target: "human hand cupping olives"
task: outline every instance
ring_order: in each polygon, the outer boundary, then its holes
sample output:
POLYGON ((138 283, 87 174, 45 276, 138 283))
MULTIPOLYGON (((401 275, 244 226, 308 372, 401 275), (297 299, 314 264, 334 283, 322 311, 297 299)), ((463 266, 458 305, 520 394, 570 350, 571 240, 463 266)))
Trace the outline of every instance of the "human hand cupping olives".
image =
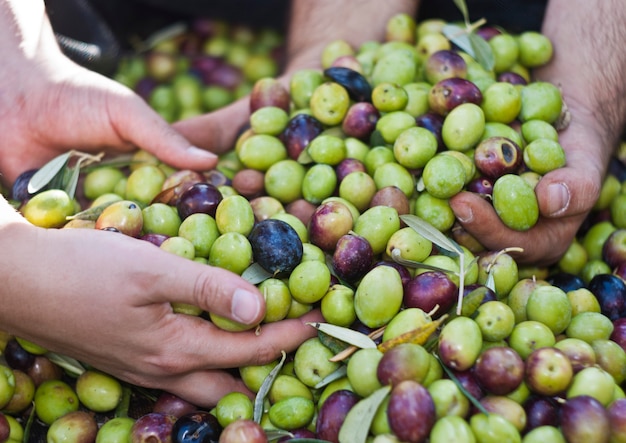
POLYGON ((623 101, 615 99, 624 95, 623 77, 626 73, 626 55, 620 46, 625 35, 624 28, 617 24, 624 19, 623 9, 614 1, 589 14, 570 2, 551 0, 548 4, 541 32, 550 38, 556 50, 550 63, 534 71, 535 79, 551 82, 560 87, 571 118, 568 127, 559 134, 559 141, 566 153, 567 166, 548 173, 539 181, 536 190, 541 216, 537 224, 528 231, 518 232, 505 227, 487 202, 476 196, 463 193, 451 199, 451 205, 464 227, 486 247, 493 250, 514 246, 523 247, 523 255, 513 254, 520 263, 545 265, 555 263, 566 250, 599 196, 611 153, 617 145, 626 119, 626 107, 623 101), (577 32, 582 27, 595 30, 607 40, 605 45, 595 45, 594 40, 577 32), (572 56, 589 61, 572 72, 572 56))
MULTIPOLYGON (((264 316, 264 299, 256 288, 230 272, 196 263, 158 249, 148 243, 110 232, 83 229, 47 230, 30 225, 2 198, 0 202, 0 240, 3 252, 0 266, 5 284, 0 292, 3 307, 0 317, 0 329, 36 342, 50 350, 74 357, 122 379, 139 385, 165 389, 200 405, 212 406, 226 393, 235 390, 250 393, 241 382, 221 369, 272 361, 282 350, 289 351, 316 333, 303 319, 291 320, 265 327, 258 336, 253 332, 228 333, 199 318, 174 313, 170 303, 176 301, 187 302, 247 324, 257 324, 264 316)), ((43 2, 37 4, 36 11, 18 1, 0 3, 0 29, 6 31, 0 53, 12 62, 0 66, 0 78, 12 86, 3 92, 0 125, 3 136, 0 166, 4 181, 9 185, 22 171, 39 166, 66 150, 126 152, 142 147, 174 166, 205 170, 214 166, 217 158, 208 152, 190 148, 190 143, 168 125, 137 96, 115 82, 73 64, 60 53, 44 15, 43 2)))

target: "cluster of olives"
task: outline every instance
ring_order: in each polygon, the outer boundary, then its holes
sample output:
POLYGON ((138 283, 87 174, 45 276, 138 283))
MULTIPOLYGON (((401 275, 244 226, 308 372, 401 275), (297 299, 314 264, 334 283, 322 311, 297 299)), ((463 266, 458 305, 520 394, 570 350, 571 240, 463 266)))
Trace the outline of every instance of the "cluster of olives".
MULTIPOLYGON (((447 200, 464 189, 490 198, 504 223, 516 230, 530 229, 539 215, 533 188, 542 175, 566 163, 557 135, 567 118, 560 92, 553 84, 531 81, 531 70, 551 59, 551 42, 535 31, 514 35, 486 26, 475 32, 489 44, 495 62, 489 69, 456 45, 440 19, 417 23, 400 14, 389 21, 387 40, 353 48, 344 41, 331 42, 321 54, 323 69, 296 71, 287 87, 269 75, 256 80, 250 92, 250 123, 213 172, 174 170, 145 152, 137 151, 126 168, 105 163, 84 173, 76 200, 57 188, 24 195, 25 178, 12 189, 20 211, 31 222, 41 227, 99 229, 137 238, 185 258, 231 270, 257 285, 266 298, 266 323, 297 317, 318 307, 326 322, 318 336, 307 341, 285 360, 235 369, 263 406, 258 417, 252 399, 233 391, 207 412, 163 392, 151 412, 126 421, 119 441, 191 441, 254 442, 299 440, 372 442, 614 442, 626 440, 626 163, 619 154, 614 159, 593 212, 561 260, 551 268, 519 267, 509 250, 489 251, 459 228, 447 200)), ((174 304, 176 312, 200 316, 231 332, 245 327, 194 306, 174 304)), ((5 348, 7 380, 19 369, 9 356, 18 339, 10 338, 5 348)), ((35 416, 52 430, 66 414, 39 416, 35 392, 35 416)), ((9 419, 12 430, 20 422, 9 419)))
POLYGON ((222 107, 248 94, 254 82, 261 78, 278 75, 283 53, 283 35, 274 28, 254 28, 250 25, 236 24, 204 18, 198 18, 186 23, 180 23, 156 35, 147 42, 150 46, 128 54, 123 57, 114 78, 132 89, 145 99, 162 117, 171 122, 212 111, 222 107))

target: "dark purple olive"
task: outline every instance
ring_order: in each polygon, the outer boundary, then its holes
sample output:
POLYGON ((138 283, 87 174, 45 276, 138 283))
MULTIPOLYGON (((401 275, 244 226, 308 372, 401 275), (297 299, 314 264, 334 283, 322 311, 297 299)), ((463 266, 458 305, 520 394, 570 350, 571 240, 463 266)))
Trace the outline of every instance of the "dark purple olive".
POLYGON ((624 441, 626 438, 626 398, 619 398, 611 403, 608 407, 607 410, 609 418, 611 433, 611 441, 616 442, 624 441))
POLYGON ((345 88, 351 98, 356 102, 371 102, 372 87, 364 76, 358 72, 348 68, 342 67, 331 67, 324 70, 324 75, 333 81, 339 84, 345 88))
POLYGON ((10 434, 11 429, 8 420, 5 415, 1 412, 0 413, 0 441, 3 442, 8 441, 10 434))
POLYGON ((513 72, 503 72, 498 75, 497 80, 498 82, 502 82, 509 83, 515 85, 519 85, 523 86, 528 84, 527 80, 524 77, 517 73, 513 72))
POLYGON ((340 183, 343 179, 347 175, 352 172, 366 172, 366 169, 364 163, 358 159, 349 157, 344 159, 338 164, 335 166, 335 170, 337 178, 337 182, 340 183))
POLYGON ((540 426, 558 426, 559 420, 559 403, 552 397, 541 395, 532 395, 524 401, 522 405, 526 413, 527 420, 524 432, 527 432, 540 426))
POLYGON ((348 233, 339 238, 333 253, 332 262, 333 268, 338 277, 343 280, 350 283, 354 283, 361 279, 371 268, 374 254, 370 244, 365 238, 352 233, 348 233))
POLYGON ((402 441, 419 443, 425 442, 436 420, 436 412, 434 402, 428 390, 418 382, 410 380, 405 380, 394 386, 390 394, 387 410, 387 416, 390 428, 398 439, 402 441))
POLYGON ((205 213, 214 217, 218 204, 222 201, 223 197, 218 188, 208 183, 196 183, 182 193, 176 205, 178 213, 182 220, 194 213, 205 213))
POLYGON ((184 415, 177 419, 172 428, 172 443, 218 443, 222 428, 215 415, 205 411, 195 411, 184 415))
POLYGON ((19 175, 13 184, 12 189, 11 198, 19 202, 24 202, 34 195, 28 192, 28 184, 33 175, 39 170, 37 169, 32 169, 24 172, 19 175))
POLYGON ((433 319, 439 318, 450 310, 456 302, 458 295, 458 287, 445 272, 435 271, 427 271, 413 277, 408 283, 405 288, 404 295, 404 306, 408 308, 419 308, 426 312, 431 312, 437 307, 437 309, 432 315, 433 319))
POLYGON ((343 389, 335 391, 326 398, 319 410, 316 422, 316 428, 317 438, 328 442, 339 443, 339 433, 340 429, 343 424, 347 414, 352 408, 362 398, 352 391, 343 389))
POLYGON ((626 316, 626 283, 618 277, 612 274, 598 274, 592 278, 588 285, 588 289, 595 295, 600 305, 601 313, 613 321, 619 318, 626 316))
POLYGON ((477 380, 488 393, 495 395, 506 395, 518 388, 524 379, 525 373, 525 364, 521 357, 513 348, 506 346, 495 346, 484 350, 478 358, 474 366, 474 374, 477 380))
POLYGON ((565 272, 558 272, 547 277, 547 282, 554 286, 558 287, 567 293, 567 292, 583 288, 586 286, 584 280, 580 276, 573 274, 565 272))
POLYGON ((467 184, 466 189, 468 191, 477 194, 482 197, 490 199, 493 193, 494 179, 484 176, 480 176, 473 179, 467 184))
POLYGON ((289 436, 285 436, 278 439, 276 443, 285 443, 290 442, 295 439, 316 439, 316 434, 312 431, 305 428, 301 428, 289 431, 294 437, 289 436))
POLYGON ((618 344, 626 351, 626 317, 622 317, 613 321, 613 330, 610 336, 610 339, 618 344))
POLYGON ((482 94, 479 88, 472 82, 463 78, 453 77, 441 80, 433 85, 429 93, 429 104, 432 111, 441 115, 445 116, 453 109, 461 104, 468 103, 473 103, 479 105, 482 101, 482 94))
POLYGON ((208 85, 214 85, 223 87, 230 90, 233 90, 243 82, 243 74, 240 68, 227 63, 223 63, 218 65, 212 70, 204 74, 204 82, 208 85))
POLYGON ((345 134, 350 137, 354 137, 363 140, 368 139, 376 127, 376 125, 380 117, 380 113, 376 107, 371 103, 367 102, 359 102, 350 106, 342 122, 342 129, 345 134))
POLYGON ((248 238, 252 248, 254 261, 260 265, 265 270, 273 275, 282 275, 290 273, 301 261, 303 253, 303 247, 302 242, 294 228, 284 221, 270 218, 256 223, 249 235, 248 238))
POLYGON ((612 269, 616 268, 621 263, 626 263, 626 229, 620 228, 611 233, 604 243, 602 250, 602 257, 605 263, 612 269))
POLYGON ((561 418, 560 427, 564 437, 568 443, 609 442, 610 434, 610 425, 608 413, 605 407, 596 398, 586 395, 582 395, 567 399, 561 407, 561 418))
POLYGON ((3 354, 7 364, 10 368, 20 370, 25 372, 35 363, 35 355, 29 352, 21 346, 19 342, 14 338, 7 341, 3 354))
POLYGON ((147 102, 152 94, 154 90, 159 83, 158 81, 151 77, 143 77, 137 81, 133 88, 135 92, 147 102))
POLYGON ((481 305, 489 301, 494 301, 498 300, 497 295, 492 289, 484 285, 477 283, 473 284, 465 285, 463 289, 464 289, 463 296, 466 297, 470 294, 477 297, 480 293, 481 298, 481 305))
POLYGON ((443 150, 445 146, 443 142, 442 135, 442 129, 444 118, 442 115, 432 112, 428 112, 420 116, 416 117, 416 124, 418 127, 422 127, 429 130, 434 135, 437 140, 438 144, 438 150, 443 150))
POLYGON ((485 392, 484 390, 476 378, 473 369, 469 369, 460 371, 451 369, 452 374, 463 388, 473 397, 478 400, 479 400, 485 396, 485 392))
POLYGON ((514 174, 518 172, 523 162, 522 150, 515 142, 508 138, 499 136, 493 136, 482 141, 476 146, 474 154, 474 162, 478 170, 485 176, 494 179, 506 174, 512 173, 514 174))
POLYGON ((298 114, 291 118, 283 132, 279 137, 286 147, 289 157, 294 160, 298 159, 300 155, 306 148, 310 142, 324 130, 323 126, 319 120, 312 116, 307 114, 298 114))
POLYGON ((467 62, 456 51, 448 49, 442 49, 431 54, 427 59, 424 66, 424 72, 427 83, 434 84, 444 79, 453 77, 466 78, 467 74, 467 62))
POLYGON ((135 421, 131 429, 131 434, 130 438, 133 443, 170 443, 171 441, 173 426, 177 419, 175 416, 159 413, 151 412, 140 417, 135 421))
POLYGON ((166 392, 162 392, 157 399, 152 409, 152 412, 156 412, 171 415, 178 417, 197 411, 197 406, 173 394, 166 392))
POLYGON ((476 35, 478 35, 484 39, 488 41, 489 40, 493 37, 502 33, 502 32, 499 28, 492 26, 482 26, 475 31, 476 35))
POLYGON ((169 238, 169 236, 164 234, 152 233, 148 233, 141 236, 140 239, 151 243, 158 247, 167 239, 169 238))

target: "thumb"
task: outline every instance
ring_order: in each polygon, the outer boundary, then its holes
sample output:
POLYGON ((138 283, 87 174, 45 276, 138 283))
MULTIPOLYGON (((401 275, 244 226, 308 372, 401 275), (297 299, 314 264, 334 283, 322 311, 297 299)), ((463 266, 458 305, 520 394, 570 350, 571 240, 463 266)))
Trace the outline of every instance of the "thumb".
POLYGON ((265 302, 263 296, 254 285, 247 282, 238 275, 227 270, 196 262, 165 251, 156 252, 150 249, 151 267, 155 277, 152 282, 152 291, 145 291, 150 303, 156 303, 175 302, 189 304, 246 325, 257 325, 265 316, 265 302))

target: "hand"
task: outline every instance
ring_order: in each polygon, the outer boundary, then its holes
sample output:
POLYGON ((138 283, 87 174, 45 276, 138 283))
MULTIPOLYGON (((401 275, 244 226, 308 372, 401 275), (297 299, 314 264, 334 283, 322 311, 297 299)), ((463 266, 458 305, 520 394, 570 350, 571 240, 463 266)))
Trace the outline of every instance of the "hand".
POLYGON ((304 322, 322 320, 316 310, 303 318, 262 325, 257 336, 255 330, 231 333, 219 329, 203 318, 173 313, 170 302, 189 303, 246 324, 256 325, 264 316, 264 299, 256 288, 228 271, 197 263, 161 250, 149 243, 112 232, 84 229, 40 229, 21 221, 4 228, 7 234, 0 237, 3 253, 0 262, 5 276, 21 276, 21 278, 6 278, 1 292, 3 307, 0 322, 3 328, 61 354, 70 356, 135 385, 164 389, 200 406, 212 407, 223 395, 234 390, 252 395, 238 379, 222 369, 267 363, 279 357, 282 351, 291 352, 306 339, 316 335, 316 330, 304 322))
MULTIPOLYGON (((138 148, 147 150, 174 167, 206 170, 215 166, 217 158, 211 153, 192 147, 191 143, 178 133, 140 98, 129 89, 114 81, 77 65, 62 54, 56 45, 51 32, 44 24, 40 41, 31 42, 28 38, 21 46, 9 39, 0 48, 0 55, 11 59, 12 63, 0 66, 0 79, 6 84, 0 102, 0 131, 3 135, 3 142, 0 148, 0 169, 3 181, 9 186, 23 171, 41 166, 54 157, 71 149, 89 152, 129 152, 138 148)), ((0 14, 0 24, 6 18, 0 14)))
POLYGON ((523 232, 511 230, 501 222, 490 203, 482 198, 470 193, 464 192, 450 199, 450 205, 466 230, 489 250, 499 250, 509 247, 523 247, 523 253, 511 253, 520 264, 550 265, 556 262, 565 252, 575 237, 578 230, 598 198, 606 168, 605 143, 591 123, 574 118, 569 127, 560 134, 560 142, 566 152, 567 162, 565 167, 546 174, 540 181, 536 188, 536 194, 539 202, 540 216, 538 223, 531 229, 523 232))

